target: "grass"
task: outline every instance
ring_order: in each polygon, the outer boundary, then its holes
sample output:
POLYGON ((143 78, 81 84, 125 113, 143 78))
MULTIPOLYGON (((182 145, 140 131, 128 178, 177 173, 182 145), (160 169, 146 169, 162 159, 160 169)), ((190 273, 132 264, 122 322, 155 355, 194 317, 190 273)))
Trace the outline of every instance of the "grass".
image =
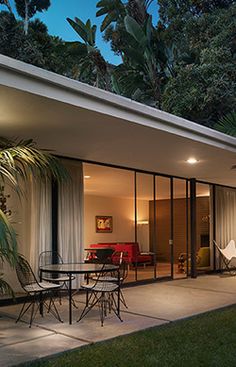
POLYGON ((24 364, 20 366, 45 367, 144 367, 181 367, 185 366, 190 367, 236 367, 236 306, 232 306, 224 309, 211 312, 191 318, 156 327, 125 336, 79 348, 73 351, 64 353, 54 358, 24 364))

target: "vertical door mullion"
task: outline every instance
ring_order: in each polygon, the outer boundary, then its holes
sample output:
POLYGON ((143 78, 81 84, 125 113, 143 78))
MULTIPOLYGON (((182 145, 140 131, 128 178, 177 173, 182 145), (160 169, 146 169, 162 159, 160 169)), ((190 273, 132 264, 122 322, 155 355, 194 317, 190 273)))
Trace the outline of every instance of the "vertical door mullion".
POLYGON ((173 194, 174 196, 173 187, 173 177, 171 177, 170 180, 170 196, 171 201, 170 214, 170 243, 169 241, 170 247, 170 252, 171 270, 171 277, 173 280, 174 276, 174 207, 173 194))
POLYGON ((55 179, 52 179, 51 190, 51 211, 52 231, 52 235, 51 233, 52 239, 51 250, 57 252, 58 250, 58 190, 58 184, 55 179))
MULTIPOLYGON (((137 242, 137 173, 135 170, 134 175, 134 202, 135 218, 135 242, 137 242)), ((137 281, 137 257, 136 255, 135 264, 135 281, 137 281)))
MULTIPOLYGON (((216 187, 214 184, 212 187, 212 191, 213 199, 212 197, 213 202, 212 209, 212 221, 210 221, 210 225, 212 222, 213 229, 212 227, 213 240, 216 240, 216 187)), ((216 249, 214 245, 213 246, 213 270, 216 271, 216 249)))
POLYGON ((196 219, 196 179, 192 178, 193 179, 190 179, 190 224, 191 231, 190 233, 191 243, 191 278, 195 278, 197 277, 196 266, 196 219))
POLYGON ((155 254, 154 257, 155 255, 154 268, 155 266, 154 272, 154 276, 156 280, 157 268, 158 270, 157 259, 157 245, 158 247, 157 240, 157 223, 156 206, 156 177, 157 176, 153 175, 153 203, 154 201, 153 210, 153 224, 154 222, 153 231, 153 249, 152 249, 155 254))
POLYGON ((186 273, 188 278, 189 270, 189 260, 188 262, 189 256, 189 198, 188 200, 189 192, 189 182, 190 181, 186 180, 186 273))

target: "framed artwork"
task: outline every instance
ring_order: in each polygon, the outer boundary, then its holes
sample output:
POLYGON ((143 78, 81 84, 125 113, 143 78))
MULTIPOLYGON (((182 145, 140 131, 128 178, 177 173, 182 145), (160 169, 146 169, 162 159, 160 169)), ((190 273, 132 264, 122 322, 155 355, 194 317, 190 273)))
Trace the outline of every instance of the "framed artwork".
POLYGON ((113 229, 112 226, 112 216, 96 216, 96 232, 99 233, 111 233, 113 229))

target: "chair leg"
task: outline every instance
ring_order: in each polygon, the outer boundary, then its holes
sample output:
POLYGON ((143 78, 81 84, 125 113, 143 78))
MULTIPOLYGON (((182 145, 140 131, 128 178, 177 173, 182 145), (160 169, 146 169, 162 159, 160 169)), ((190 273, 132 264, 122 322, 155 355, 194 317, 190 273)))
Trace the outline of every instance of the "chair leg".
POLYGON ((223 258, 223 261, 225 265, 226 269, 226 271, 228 271, 231 276, 235 276, 236 274, 236 269, 234 269, 230 268, 229 263, 230 265, 230 261, 227 261, 227 260, 223 258))
MULTIPOLYGON (((124 321, 121 318, 120 313, 118 309, 118 299, 117 300, 116 302, 114 295, 116 293, 112 292, 111 294, 112 300, 112 309, 115 314, 119 319, 122 323, 124 321)), ((118 298, 118 294, 117 297, 118 298)))
POLYGON ((27 300, 26 300, 23 305, 17 319, 16 320, 16 324, 19 320, 20 322, 20 320, 29 309, 31 307, 32 303, 29 303, 27 307, 25 309, 26 304, 28 303, 27 300))
MULTIPOLYGON (((77 310, 78 308, 78 306, 76 304, 74 298, 73 300, 73 295, 72 298, 72 304, 77 310)), ((64 284, 67 290, 69 296, 69 288, 67 283, 65 282, 64 284)))
POLYGON ((84 318, 91 310, 99 301, 100 298, 97 297, 94 293, 95 292, 91 292, 91 293, 88 297, 88 301, 85 306, 80 315, 79 319, 76 321, 78 322, 82 320, 82 318, 84 318))
POLYGON ((128 306, 127 305, 122 291, 120 289, 120 300, 125 307, 126 308, 128 309, 128 306))
POLYGON ((100 308, 101 308, 100 312, 101 326, 103 327, 104 320, 105 316, 105 303, 104 294, 102 294, 101 297, 99 304, 100 302, 100 308))
POLYGON ((49 305, 47 304, 45 300, 43 300, 43 303, 46 308, 48 311, 50 313, 59 321, 63 323, 63 321, 60 316, 54 301, 53 299, 53 295, 51 293, 50 298, 49 305))

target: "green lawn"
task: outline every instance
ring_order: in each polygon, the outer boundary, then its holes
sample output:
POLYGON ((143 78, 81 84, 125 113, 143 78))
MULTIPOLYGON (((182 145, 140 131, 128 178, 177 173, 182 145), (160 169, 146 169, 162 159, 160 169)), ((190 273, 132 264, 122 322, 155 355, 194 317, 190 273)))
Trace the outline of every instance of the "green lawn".
POLYGON ((43 367, 142 367, 202 367, 200 366, 209 367, 213 366, 226 367, 236 367, 236 305, 225 309, 211 312, 189 319, 176 322, 142 331, 129 335, 83 347, 60 355, 60 356, 39 362, 24 364, 24 366, 43 367))

